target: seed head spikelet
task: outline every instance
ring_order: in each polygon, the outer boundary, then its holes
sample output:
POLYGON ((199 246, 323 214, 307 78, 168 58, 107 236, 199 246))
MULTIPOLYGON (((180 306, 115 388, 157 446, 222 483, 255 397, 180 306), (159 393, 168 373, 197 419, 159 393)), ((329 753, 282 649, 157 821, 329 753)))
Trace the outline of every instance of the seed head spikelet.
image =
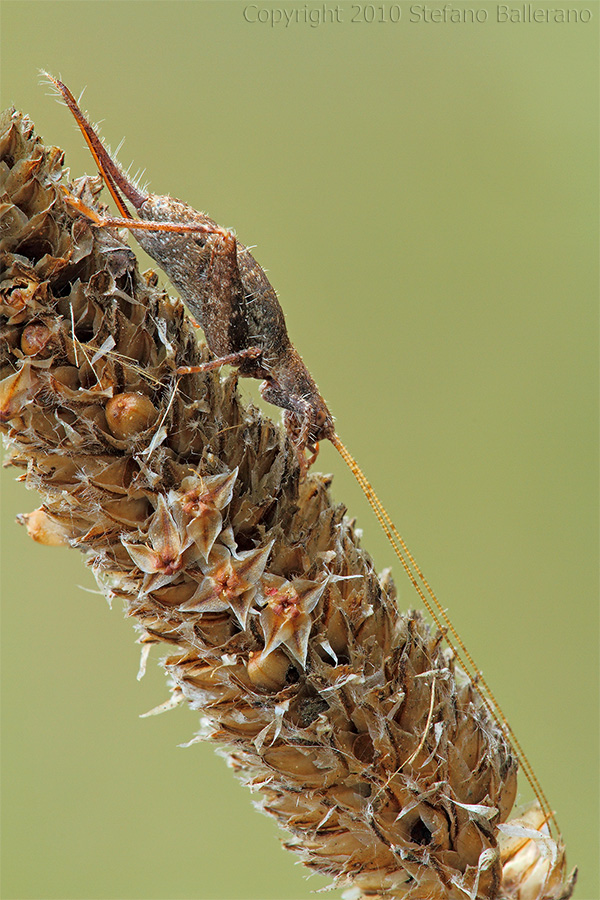
MULTIPOLYGON (((236 375, 215 371, 186 375, 177 370, 209 360, 180 303, 158 287, 154 273, 140 274, 133 254, 114 232, 98 229, 66 202, 61 185, 62 151, 42 144, 26 116, 9 109, 0 119, 1 250, 0 309, 1 320, 0 419, 12 463, 42 498, 40 509, 20 518, 36 541, 80 549, 106 595, 120 600, 136 623, 142 648, 165 644, 173 697, 158 709, 184 702, 202 712, 202 736, 224 747, 235 774, 260 797, 259 805, 287 832, 286 844, 308 867, 351 889, 353 897, 470 900, 557 900, 571 895, 562 843, 551 838, 538 807, 509 822, 516 791, 517 766, 510 743, 437 631, 432 633, 419 612, 399 613, 390 573, 377 575, 342 507, 331 501, 329 478, 313 473, 302 480, 296 451, 287 432, 237 398, 236 375)), ((100 179, 85 177, 68 188, 89 207, 97 204, 100 179)))

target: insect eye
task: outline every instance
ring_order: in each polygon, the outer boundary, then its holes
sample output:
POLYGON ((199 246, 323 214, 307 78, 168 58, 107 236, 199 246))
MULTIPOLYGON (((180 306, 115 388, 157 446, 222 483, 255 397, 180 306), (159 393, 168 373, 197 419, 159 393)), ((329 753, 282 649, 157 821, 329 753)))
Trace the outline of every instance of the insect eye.
POLYGON ((315 419, 317 425, 320 426, 324 425, 326 421, 326 413, 322 410, 318 410, 315 419))

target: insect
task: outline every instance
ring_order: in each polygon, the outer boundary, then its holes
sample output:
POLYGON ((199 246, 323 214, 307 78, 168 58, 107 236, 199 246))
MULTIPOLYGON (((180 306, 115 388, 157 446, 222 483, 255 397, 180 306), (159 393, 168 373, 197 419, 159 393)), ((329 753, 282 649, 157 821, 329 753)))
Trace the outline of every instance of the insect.
POLYGON ((207 343, 215 359, 201 367, 181 367, 177 373, 186 374, 227 364, 237 366, 240 375, 263 380, 259 390, 265 400, 284 409, 285 425, 297 449, 301 469, 305 472, 316 458, 319 441, 334 436, 333 418, 311 375, 289 338, 284 315, 276 294, 264 271, 246 247, 230 232, 203 213, 174 198, 143 192, 131 183, 111 158, 66 86, 48 76, 62 95, 80 128, 122 217, 101 217, 73 197, 68 197, 69 204, 90 218, 97 227, 125 227, 133 230, 139 244, 165 271, 204 331, 207 343), (134 220, 120 194, 131 203, 140 218, 134 220), (305 458, 307 448, 312 456, 305 458))
POLYGON ((436 625, 445 633, 446 640, 489 712, 512 746, 546 819, 560 832, 555 818, 536 775, 484 677, 365 475, 337 435, 331 414, 315 382, 289 338, 281 306, 267 276, 246 247, 236 237, 205 214, 174 198, 144 192, 131 183, 109 154, 66 85, 45 73, 72 113, 120 213, 120 217, 104 217, 67 193, 67 202, 99 228, 129 228, 145 251, 159 264, 177 288, 204 331, 209 349, 216 358, 199 367, 181 367, 177 372, 184 374, 230 364, 237 367, 240 375, 264 380, 260 389, 264 399, 284 409, 284 423, 296 447, 303 475, 316 459, 319 441, 328 439, 344 459, 357 480, 408 577, 436 625), (132 205, 139 218, 134 218, 125 201, 132 205))

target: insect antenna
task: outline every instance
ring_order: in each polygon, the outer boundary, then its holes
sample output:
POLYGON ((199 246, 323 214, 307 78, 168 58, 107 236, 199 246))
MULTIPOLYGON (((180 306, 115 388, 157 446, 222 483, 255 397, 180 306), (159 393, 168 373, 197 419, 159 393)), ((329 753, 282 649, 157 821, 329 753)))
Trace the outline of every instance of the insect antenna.
POLYGON ((437 627, 445 633, 447 643, 461 666, 468 676, 490 714, 513 748, 529 784, 548 822, 554 823, 559 839, 561 835, 557 821, 536 775, 515 734, 487 682, 438 599, 374 490, 356 461, 335 433, 329 440, 342 457, 355 477, 407 575, 437 627))

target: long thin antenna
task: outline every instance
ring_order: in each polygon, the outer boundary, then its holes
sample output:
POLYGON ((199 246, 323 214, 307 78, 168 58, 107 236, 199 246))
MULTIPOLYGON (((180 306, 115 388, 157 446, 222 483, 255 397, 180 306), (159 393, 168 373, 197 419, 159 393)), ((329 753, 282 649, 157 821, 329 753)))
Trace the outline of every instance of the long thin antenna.
POLYGON ((516 753, 519 762, 547 821, 554 824, 558 837, 561 837, 560 828, 538 779, 514 732, 482 673, 475 664, 474 660, 422 572, 384 507, 356 461, 335 433, 330 440, 350 469, 364 493, 391 545, 429 614, 437 626, 445 633, 447 642, 459 663, 467 674, 493 719, 501 729, 516 753))

